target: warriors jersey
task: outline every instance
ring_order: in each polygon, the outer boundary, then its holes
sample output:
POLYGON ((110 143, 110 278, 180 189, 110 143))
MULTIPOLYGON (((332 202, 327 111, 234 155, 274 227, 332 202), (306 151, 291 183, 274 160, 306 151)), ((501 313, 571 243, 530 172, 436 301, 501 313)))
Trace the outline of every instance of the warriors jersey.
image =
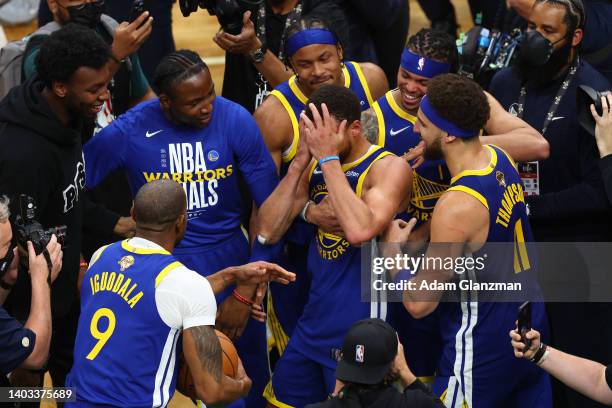
MULTIPOLYGON (((318 363, 330 367, 335 367, 335 362, 331 357, 332 349, 341 347, 344 336, 353 322, 370 316, 370 304, 361 302, 361 259, 360 248, 352 245, 344 238, 317 229, 312 239, 309 250, 308 263, 308 270, 311 275, 311 283, 308 301, 295 329, 291 340, 302 353, 318 363)), ((341 165, 348 181, 357 196, 361 198, 363 184, 373 164, 382 158, 393 154, 373 145, 369 151, 356 161, 341 165)), ((309 194, 312 201, 319 203, 328 193, 321 168, 316 162, 310 170, 309 194)))
POLYGON ((182 330, 190 327, 215 324, 216 305, 211 287, 206 279, 187 269, 168 252, 154 243, 137 237, 107 246, 95 253, 90 267, 84 276, 80 299, 81 307, 74 352, 74 364, 67 380, 67 385, 78 389, 76 406, 165 407, 174 393, 177 370, 176 356, 182 330))
MULTIPOLYGON (((443 351, 438 372, 442 382, 436 381, 436 387, 447 407, 540 406, 525 398, 512 405, 504 405, 521 392, 535 392, 532 396, 547 393, 546 383, 540 380, 537 367, 525 360, 515 358, 508 346, 508 332, 515 327, 519 303, 491 298, 484 292, 467 286, 460 290, 461 301, 454 303, 441 303, 439 309, 440 329, 443 339, 443 351)), ((485 246, 472 254, 474 260, 485 259, 484 266, 467 272, 459 279, 474 282, 512 282, 518 279, 524 282, 534 278, 534 256, 526 243, 533 240, 526 210, 522 182, 511 158, 498 147, 487 145, 485 149, 490 153, 490 163, 486 168, 478 170, 466 170, 452 178, 449 191, 458 191, 471 195, 489 212, 489 228, 485 246)), ((543 303, 534 302, 532 306, 532 327, 546 329, 547 323, 543 303)))
MULTIPOLYGON (((401 156, 417 145, 421 140, 420 136, 413 131, 416 118, 402 109, 395 100, 393 96, 393 91, 389 91, 374 103, 372 107, 378 121, 378 139, 377 144, 396 155, 401 156)), ((407 220, 413 217, 417 219, 419 224, 428 220, 438 199, 448 187, 450 180, 450 174, 443 159, 434 161, 426 161, 413 172, 412 198, 407 213, 400 214, 400 218, 407 220)))
POLYGON ((258 128, 250 114, 242 107, 221 97, 216 97, 213 103, 212 118, 209 124, 203 128, 175 124, 167 119, 157 99, 145 102, 125 113, 88 142, 84 147, 86 166, 86 185, 90 188, 96 187, 112 170, 123 169, 126 173, 134 196, 143 184, 159 179, 172 179, 182 184, 186 194, 188 209, 188 224, 185 236, 178 248, 189 248, 213 246, 231 238, 239 230, 244 207, 239 188, 239 175, 243 177, 256 204, 260 206, 277 185, 276 169, 258 128))

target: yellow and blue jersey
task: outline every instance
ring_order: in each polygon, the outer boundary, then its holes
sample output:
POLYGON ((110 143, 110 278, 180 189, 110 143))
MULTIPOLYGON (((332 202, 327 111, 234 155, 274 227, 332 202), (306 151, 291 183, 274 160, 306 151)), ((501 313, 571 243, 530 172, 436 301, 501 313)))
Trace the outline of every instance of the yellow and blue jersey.
MULTIPOLYGON (((414 125, 416 117, 403 110, 394 99, 393 91, 389 91, 371 106, 377 118, 378 128, 378 137, 377 144, 387 150, 397 155, 401 156, 417 145, 421 140, 420 136, 414 132, 414 125)), ((412 195, 410 205, 406 213, 401 213, 398 217, 406 220, 415 217, 419 224, 428 220, 432 213, 438 198, 446 191, 450 182, 450 174, 444 160, 435 161, 426 161, 413 172, 412 195)))
POLYGON ((133 248, 127 240, 109 245, 97 253, 84 277, 81 292, 81 308, 74 352, 74 364, 67 380, 67 386, 74 387, 78 390, 77 405, 82 406, 93 403, 105 406, 158 407, 166 406, 174 391, 177 371, 176 357, 180 334, 180 329, 170 327, 162 321, 155 300, 156 288, 168 273, 181 265, 170 253, 164 250, 142 249, 133 248))
MULTIPOLYGON (((461 300, 457 302, 440 304, 437 311, 440 319, 440 330, 443 340, 443 349, 434 390, 442 394, 441 398, 448 407, 539 406, 531 404, 536 395, 545 395, 548 389, 543 375, 534 365, 523 359, 516 359, 508 347, 508 332, 515 327, 519 303, 508 298, 501 300, 505 294, 500 294, 498 298, 479 290, 465 288, 460 291, 461 300), (516 401, 515 405, 505 405, 510 401, 516 401)), ((514 282, 518 280, 526 283, 534 279, 534 254, 529 242, 533 240, 525 206, 523 185, 514 163, 507 153, 495 146, 485 145, 485 149, 490 152, 490 163, 485 169, 463 171, 451 179, 450 191, 460 191, 474 197, 489 212, 489 227, 486 242, 482 248, 472 254, 475 259, 485 259, 484 268, 468 271, 462 279, 480 282, 514 282)), ((546 331, 547 323, 543 302, 532 302, 532 327, 546 331)))
MULTIPOLYGON (((311 276, 311 281, 308 301, 295 329, 291 340, 306 356, 324 366, 335 367, 336 362, 331 358, 332 349, 341 347, 344 336, 351 324, 360 319, 370 317, 370 303, 361 302, 361 259, 360 248, 352 245, 343 237, 334 235, 318 229, 311 239, 308 258, 308 271, 311 276)), ((364 182, 373 164, 384 157, 392 154, 377 146, 373 147, 359 159, 351 163, 343 164, 342 168, 350 185, 357 196, 361 197, 364 182)), ((309 185, 309 197, 318 204, 328 193, 322 170, 315 162, 310 170, 309 185)))

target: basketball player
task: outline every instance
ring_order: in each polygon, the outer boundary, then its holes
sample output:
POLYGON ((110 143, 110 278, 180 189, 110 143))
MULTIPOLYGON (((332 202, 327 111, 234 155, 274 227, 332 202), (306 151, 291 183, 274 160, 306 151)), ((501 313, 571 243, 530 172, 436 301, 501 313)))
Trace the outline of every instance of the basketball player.
MULTIPOLYGON (((430 29, 423 29, 409 38, 403 53, 397 75, 398 88, 388 92, 374 103, 372 108, 362 114, 364 130, 372 143, 379 145, 399 156, 403 156, 408 159, 420 150, 420 138, 413 129, 420 101, 427 92, 428 81, 439 75, 456 71, 458 60, 457 50, 454 38, 444 32, 430 29)), ((437 323, 435 315, 415 321, 398 302, 388 304, 387 320, 396 329, 405 348, 406 357, 415 373, 422 377, 430 377, 434 373, 440 346, 437 323)), ((511 115, 490 95, 486 93, 491 113, 483 131, 489 136, 481 136, 482 143, 493 143, 507 150, 514 159, 524 161, 544 159, 548 154, 548 143, 537 131, 518 118, 511 115)), ((412 197, 408 211, 398 214, 399 218, 407 221, 413 217, 417 219, 416 229, 411 236, 411 240, 425 240, 429 233, 429 220, 438 199, 450 185, 450 174, 443 160, 426 160, 414 170, 412 197)))
MULTIPOLYGON (((532 238, 523 196, 523 186, 513 161, 505 151, 495 145, 481 145, 478 136, 489 119, 490 109, 487 96, 476 83, 453 74, 444 74, 429 80, 427 96, 422 98, 414 130, 420 135, 425 144, 425 160, 445 160, 452 177, 450 187, 437 201, 431 221, 431 238, 426 257, 462 256, 464 250, 472 253, 474 258, 482 257, 491 242, 507 242, 509 250, 488 258, 483 269, 476 272, 475 277, 468 273, 469 278, 484 281, 533 275, 529 251, 523 249, 532 238), (459 243, 450 252, 447 245, 443 249, 436 243, 459 243)), ((425 299, 422 291, 405 290, 403 306, 416 318, 427 316, 437 308, 443 347, 434 388, 447 407, 551 407, 550 385, 547 375, 540 372, 526 361, 515 360, 507 350, 507 332, 514 328, 518 304, 511 302, 480 302, 475 300, 482 296, 482 292, 461 290, 461 302, 438 304, 437 291, 425 299)), ((402 242, 407 239, 413 222, 408 226, 401 220, 395 220, 386 233, 385 240, 389 242, 402 242)), ((419 289, 421 281, 437 279, 441 282, 453 278, 445 270, 422 269, 413 280, 419 289)), ((532 323, 534 327, 545 327, 547 323, 543 303, 532 303, 532 323)))
MULTIPOLYGON (((91 188, 102 181, 107 174, 116 169, 124 169, 134 194, 143 184, 158 179, 171 179, 181 183, 187 196, 189 220, 185 238, 175 250, 175 256, 188 267, 205 276, 227 267, 247 263, 250 256, 249 242, 240 224, 245 206, 242 201, 239 186, 239 177, 243 178, 254 201, 258 207, 272 191, 278 182, 274 164, 264 144, 259 130, 251 115, 239 105, 215 95, 215 88, 208 68, 198 55, 192 51, 182 50, 170 54, 161 61, 156 70, 154 83, 160 98, 139 105, 123 115, 103 130, 84 147, 86 166, 86 185, 91 188)), ((218 328, 234 340, 247 370, 253 379, 251 397, 260 402, 251 401, 248 408, 266 405, 261 395, 268 380, 267 348, 264 324, 249 318, 250 304, 255 288, 238 286, 233 293, 231 288, 218 295, 222 317, 218 322, 218 328)))
MULTIPOLYGON (((389 89, 385 73, 377 66, 371 63, 357 63, 343 60, 343 48, 336 35, 325 23, 313 16, 305 16, 288 29, 285 51, 289 64, 295 73, 289 80, 277 86, 254 114, 281 177, 285 175, 289 164, 295 155, 299 138, 298 121, 307 100, 315 90, 326 84, 344 85, 352 90, 360 99, 361 110, 366 109, 389 89)), ((312 231, 312 226, 299 218, 286 235, 284 259, 280 261, 283 266, 297 272, 301 278, 294 287, 271 285, 271 297, 275 306, 269 308, 270 314, 269 322, 278 352, 282 354, 293 329, 302 311, 308 289, 308 280, 305 275, 307 247, 312 231)), ((315 205, 310 207, 308 221, 320 225, 325 225, 330 209, 329 205, 324 205, 319 208, 315 205)))
POLYGON ((284 352, 276 366, 271 384, 266 390, 266 397, 271 406, 283 407, 292 406, 301 407, 324 399, 334 388, 337 351, 341 348, 344 335, 353 322, 370 316, 371 304, 361 301, 361 258, 359 245, 377 236, 390 222, 410 193, 411 170, 405 161, 368 142, 361 131, 359 98, 347 88, 336 85, 327 85, 312 93, 307 112, 301 115, 300 146, 280 184, 260 208, 259 218, 260 224, 258 240, 267 244, 279 241, 309 199, 319 204, 324 199, 330 202, 342 228, 342 235, 333 234, 320 229, 311 235, 308 258, 308 272, 312 279, 307 303, 284 352))
POLYGON ((262 262, 227 269, 205 278, 187 268, 170 253, 185 235, 188 214, 184 191, 180 184, 170 180, 158 180, 145 185, 136 194, 131 214, 136 223, 136 237, 100 248, 95 254, 84 277, 81 295, 81 309, 74 353, 74 363, 66 384, 77 389, 77 402, 72 406, 165 407, 174 394, 178 366, 176 357, 178 341, 182 339, 183 351, 195 384, 197 394, 205 403, 228 402, 247 394, 252 383, 240 362, 235 379, 223 375, 221 347, 214 331, 217 308, 214 295, 235 282, 255 284, 274 279, 288 284, 296 276, 275 265, 262 262))

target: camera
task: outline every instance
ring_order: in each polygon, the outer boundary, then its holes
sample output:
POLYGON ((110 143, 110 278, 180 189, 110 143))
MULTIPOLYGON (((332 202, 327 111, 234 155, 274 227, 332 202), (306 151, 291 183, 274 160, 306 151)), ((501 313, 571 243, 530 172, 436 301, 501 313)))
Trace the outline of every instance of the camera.
POLYGON ((37 255, 41 254, 51 239, 53 234, 55 234, 59 243, 63 246, 66 235, 67 226, 63 225, 46 229, 36 220, 36 206, 33 198, 22 193, 19 200, 20 210, 20 214, 16 215, 13 226, 15 233, 15 239, 20 252, 22 263, 27 265, 27 241, 31 241, 37 255))
POLYGON ((459 56, 459 74, 474 80, 482 86, 486 88, 491 79, 496 72, 501 69, 510 66, 514 61, 521 43, 523 35, 520 29, 515 29, 509 33, 507 33, 497 30, 492 30, 479 26, 475 26, 466 33, 462 33, 457 41, 457 45, 459 56))
POLYGON ((240 34, 242 28, 243 14, 247 11, 256 12, 263 0, 179 0, 179 6, 184 17, 188 17, 193 12, 197 11, 198 7, 207 10, 210 15, 215 15, 224 31, 230 34, 235 35, 240 34))
POLYGON ((579 85, 576 92, 577 104, 577 118, 580 125, 589 133, 593 136, 595 136, 595 129, 596 125, 595 120, 591 112, 590 106, 594 104, 597 114, 601 116, 603 113, 603 108, 601 100, 602 96, 609 94, 609 91, 603 92, 599 92, 585 85, 579 85))
POLYGON ((142 13, 146 11, 145 4, 144 0, 134 0, 131 7, 130 13, 130 17, 129 22, 131 23, 135 21, 142 13))

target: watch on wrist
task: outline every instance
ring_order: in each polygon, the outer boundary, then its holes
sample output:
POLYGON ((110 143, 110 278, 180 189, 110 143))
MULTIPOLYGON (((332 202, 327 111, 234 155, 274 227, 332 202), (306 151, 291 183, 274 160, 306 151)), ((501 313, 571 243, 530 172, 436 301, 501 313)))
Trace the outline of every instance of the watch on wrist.
POLYGON ((249 55, 250 58, 253 63, 256 64, 263 62, 265 55, 267 51, 267 48, 263 43, 262 46, 251 53, 249 55))

